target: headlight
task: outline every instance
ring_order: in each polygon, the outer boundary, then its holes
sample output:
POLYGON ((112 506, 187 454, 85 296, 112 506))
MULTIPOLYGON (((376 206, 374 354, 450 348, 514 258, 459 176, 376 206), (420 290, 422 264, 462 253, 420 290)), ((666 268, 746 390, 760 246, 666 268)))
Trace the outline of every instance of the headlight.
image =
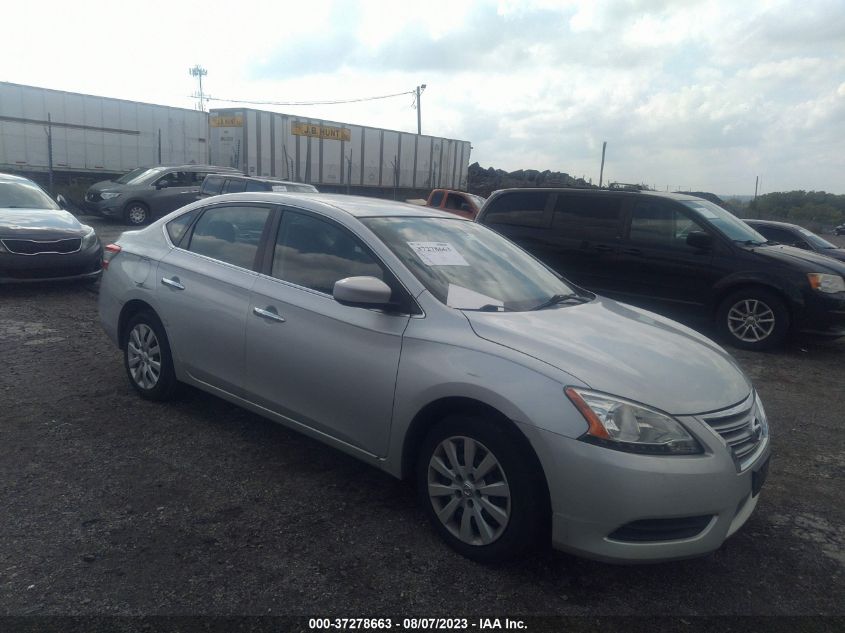
POLYGON ((119 192, 102 192, 101 195, 102 199, 105 200, 116 198, 120 196, 122 194, 119 192))
POLYGON ((677 420, 665 414, 636 403, 618 397, 567 386, 565 393, 588 422, 588 431, 580 439, 600 446, 633 453, 683 455, 703 453, 703 449, 696 439, 691 436, 677 420))
POLYGON ((85 250, 91 247, 97 243, 98 239, 95 230, 91 227, 87 225, 83 225, 82 227, 86 232, 83 237, 81 243, 80 250, 85 250))
POLYGON ((826 293, 832 293, 845 292, 845 280, 840 275, 819 273, 808 273, 807 276, 810 284, 813 289, 826 293))
POLYGON ((758 393, 755 392, 756 418, 760 423, 761 427, 761 438, 768 437, 769 435, 769 427, 766 413, 758 393))

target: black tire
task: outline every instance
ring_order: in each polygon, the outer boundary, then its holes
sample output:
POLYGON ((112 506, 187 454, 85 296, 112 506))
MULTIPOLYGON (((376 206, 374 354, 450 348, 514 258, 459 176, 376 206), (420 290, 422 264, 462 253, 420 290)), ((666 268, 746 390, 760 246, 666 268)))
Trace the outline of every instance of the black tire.
MULTIPOLYGON (((539 465, 525 438, 498 420, 479 416, 452 415, 439 422, 430 430, 422 444, 417 462, 416 474, 419 498, 436 531, 446 543, 462 555, 481 563, 496 563, 511 559, 526 551, 547 541, 548 507, 548 493, 539 465), (483 477, 467 482, 467 477, 450 480, 431 466, 434 456, 441 453, 444 441, 452 440, 462 454, 463 441, 467 438, 477 443, 473 470, 479 473, 487 450, 499 464, 483 477), (499 484, 505 481, 509 494, 509 502, 500 497, 482 495, 480 491, 499 484), (494 527, 499 533, 493 541, 483 543, 476 512, 488 527, 494 527), (469 514, 468 524, 476 543, 467 542, 451 530, 462 531, 464 512, 469 514), (454 488, 449 495, 429 496, 429 482, 438 488, 448 481, 454 488), (509 515, 503 526, 487 510, 491 502, 509 515), (451 514, 450 527, 438 518, 438 510, 447 512, 446 505, 453 502, 459 506, 451 514)), ((457 461, 465 460, 465 455, 461 454, 457 461)))
POLYGON ((131 385, 144 398, 156 401, 163 401, 171 399, 175 396, 178 385, 173 366, 169 342, 163 326, 156 315, 149 311, 142 311, 131 317, 126 327, 122 343, 124 354, 124 366, 131 385), (145 332, 150 332, 154 339, 143 336, 145 332), (149 367, 149 372, 143 371, 145 361, 149 367), (154 363, 158 363, 158 374, 156 375, 154 363), (148 347, 144 347, 144 342, 149 343, 148 347))
POLYGON ((770 349, 780 345, 788 334, 790 326, 790 315, 785 303, 778 295, 771 291, 760 287, 748 287, 736 291, 727 296, 721 303, 716 313, 716 326, 721 337, 735 347, 754 351, 770 349), (748 316, 756 315, 757 320, 743 321, 743 315, 748 316), (759 340, 752 340, 759 336, 759 340))
POLYGON ((150 213, 149 208, 146 204, 135 201, 127 204, 124 210, 124 220, 127 225, 134 226, 142 226, 150 221, 150 213))

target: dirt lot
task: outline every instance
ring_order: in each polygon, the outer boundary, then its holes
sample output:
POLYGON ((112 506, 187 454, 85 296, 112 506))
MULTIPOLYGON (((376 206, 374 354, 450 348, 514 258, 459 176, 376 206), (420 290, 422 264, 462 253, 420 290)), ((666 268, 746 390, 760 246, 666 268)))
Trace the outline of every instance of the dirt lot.
MULTIPOLYGON (((776 354, 735 353, 761 393, 772 423, 774 459, 758 510, 744 528, 715 554, 697 560, 648 566, 616 567, 548 552, 506 567, 483 567, 457 556, 438 541, 416 505, 412 488, 346 456, 206 394, 191 390, 175 404, 154 404, 135 397, 123 372, 120 355, 101 332, 96 311, 96 287, 50 285, 0 290, 0 614, 294 614, 316 616, 550 614, 641 614, 704 615, 737 614, 845 614, 845 487, 845 340, 824 343, 796 342, 776 354)), ((113 238, 122 227, 95 222, 105 241, 113 238)))

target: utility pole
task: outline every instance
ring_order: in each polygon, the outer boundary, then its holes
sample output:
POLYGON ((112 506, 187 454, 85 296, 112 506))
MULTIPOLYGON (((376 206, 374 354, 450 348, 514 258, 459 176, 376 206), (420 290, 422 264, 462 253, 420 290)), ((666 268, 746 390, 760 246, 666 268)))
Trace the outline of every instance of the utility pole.
POLYGON ((756 200, 758 192, 759 178, 759 176, 758 175, 755 179, 755 187, 754 200, 756 200))
POLYGON ((51 196, 54 194, 54 185, 53 162, 52 130, 51 117, 51 113, 48 112, 47 119, 47 127, 45 131, 47 138, 48 159, 49 181, 49 192, 51 196))
POLYGON ((418 135, 421 135, 421 96, 422 92, 426 89, 426 84, 421 84, 416 87, 416 93, 415 106, 417 110, 418 135))
POLYGON ((203 91, 202 78, 207 75, 207 70, 198 64, 189 69, 189 74, 192 76, 197 78, 198 82, 198 91, 195 92, 193 96, 198 100, 197 109, 204 112, 205 110, 205 104, 206 98, 203 91))
POLYGON ((603 172, 605 160, 605 157, 607 142, 603 141, 602 151, 601 164, 600 173, 599 188, 603 187, 602 186, 603 180, 603 172))

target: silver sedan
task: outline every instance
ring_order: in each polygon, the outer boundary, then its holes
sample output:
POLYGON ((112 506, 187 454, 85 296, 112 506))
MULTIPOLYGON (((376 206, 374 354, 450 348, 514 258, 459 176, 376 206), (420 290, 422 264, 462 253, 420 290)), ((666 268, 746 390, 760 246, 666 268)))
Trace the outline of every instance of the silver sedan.
POLYGON ((193 385, 336 447, 398 477, 416 479, 423 506, 443 539, 462 554, 480 561, 498 561, 550 540, 556 548, 606 560, 651 561, 689 557, 713 551, 745 522, 755 508, 769 461, 769 427, 760 399, 731 357, 711 340, 663 317, 591 294, 567 282, 506 239, 480 225, 447 214, 384 200, 316 194, 257 193, 217 196, 189 205, 106 247, 99 308, 103 327, 123 352, 128 379, 141 396, 162 401, 173 396, 181 382, 193 385))

